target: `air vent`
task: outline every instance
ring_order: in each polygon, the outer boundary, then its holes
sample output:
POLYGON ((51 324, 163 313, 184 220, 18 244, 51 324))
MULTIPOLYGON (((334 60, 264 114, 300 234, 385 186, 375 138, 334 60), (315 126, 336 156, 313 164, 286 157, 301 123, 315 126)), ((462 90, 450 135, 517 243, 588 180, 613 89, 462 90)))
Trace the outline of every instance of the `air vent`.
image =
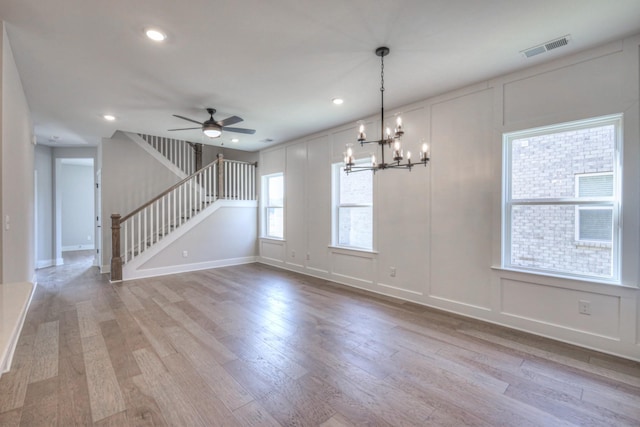
POLYGON ((564 46, 568 44, 570 40, 570 35, 565 36, 534 47, 532 47, 520 52, 527 58, 529 58, 548 51, 564 46))

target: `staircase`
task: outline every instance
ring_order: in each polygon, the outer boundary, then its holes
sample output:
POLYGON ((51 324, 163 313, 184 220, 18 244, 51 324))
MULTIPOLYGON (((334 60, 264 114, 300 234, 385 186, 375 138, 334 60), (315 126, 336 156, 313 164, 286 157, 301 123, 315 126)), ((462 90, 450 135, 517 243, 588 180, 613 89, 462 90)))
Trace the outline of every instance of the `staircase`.
POLYGON ((253 202, 252 206, 257 206, 256 189, 256 164, 243 162, 226 160, 219 156, 215 161, 185 178, 126 215, 112 214, 112 242, 111 281, 123 280, 123 270, 130 264, 140 263, 138 260, 170 240, 174 240, 185 230, 191 227, 230 201, 238 202, 249 201, 253 202))

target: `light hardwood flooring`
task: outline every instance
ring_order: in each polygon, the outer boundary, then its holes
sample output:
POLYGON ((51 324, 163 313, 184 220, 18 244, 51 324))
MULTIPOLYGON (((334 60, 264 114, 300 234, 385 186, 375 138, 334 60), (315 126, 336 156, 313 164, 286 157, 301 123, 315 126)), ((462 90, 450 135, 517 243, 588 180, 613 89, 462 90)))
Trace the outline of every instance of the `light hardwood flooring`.
POLYGON ((11 371, 0 378, 0 426, 124 426, 131 425, 216 426, 349 426, 354 425, 407 426, 557 426, 572 425, 609 426, 640 425, 640 364, 402 302, 367 294, 320 280, 255 264, 112 284, 99 274, 86 257, 62 267, 38 271, 39 284, 20 338, 11 371))

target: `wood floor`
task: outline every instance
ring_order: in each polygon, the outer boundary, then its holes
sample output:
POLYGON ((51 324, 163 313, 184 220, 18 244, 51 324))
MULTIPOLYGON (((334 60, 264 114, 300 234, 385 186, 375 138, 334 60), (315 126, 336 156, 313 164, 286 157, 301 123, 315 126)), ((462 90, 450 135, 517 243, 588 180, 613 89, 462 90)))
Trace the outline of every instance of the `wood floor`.
POLYGON ((256 264, 127 282, 113 286, 92 267, 89 260, 81 258, 64 267, 40 270, 38 287, 22 333, 11 371, 0 378, 0 426, 125 426, 129 425, 218 426, 349 426, 353 425, 408 426, 559 426, 570 425, 609 426, 640 425, 640 364, 381 297, 374 296, 318 280, 256 264))

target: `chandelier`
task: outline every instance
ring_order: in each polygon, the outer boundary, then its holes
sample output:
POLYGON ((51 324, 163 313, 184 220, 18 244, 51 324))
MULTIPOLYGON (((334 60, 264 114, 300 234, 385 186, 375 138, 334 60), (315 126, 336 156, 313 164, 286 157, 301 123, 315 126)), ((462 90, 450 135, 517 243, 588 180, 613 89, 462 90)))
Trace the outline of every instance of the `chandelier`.
POLYGON ((422 164, 426 166, 429 160, 428 144, 423 143, 421 149, 418 162, 412 162, 410 150, 406 154, 406 160, 401 144, 401 138, 404 134, 401 117, 396 115, 396 126, 393 132, 387 126, 385 130, 384 113, 384 57, 389 54, 390 50, 388 47, 380 47, 375 50, 375 54, 381 58, 381 85, 380 89, 381 99, 381 115, 380 119, 381 129, 380 131, 381 139, 377 140, 366 140, 364 124, 360 124, 357 141, 361 146, 372 143, 377 144, 381 147, 381 155, 380 162, 376 161, 375 154, 371 156, 371 162, 367 165, 359 165, 355 163, 353 151, 349 143, 344 154, 344 171, 347 173, 368 170, 375 172, 379 170, 388 169, 410 169, 417 164, 422 164), (385 161, 385 148, 391 149, 391 160, 388 162, 385 161))

